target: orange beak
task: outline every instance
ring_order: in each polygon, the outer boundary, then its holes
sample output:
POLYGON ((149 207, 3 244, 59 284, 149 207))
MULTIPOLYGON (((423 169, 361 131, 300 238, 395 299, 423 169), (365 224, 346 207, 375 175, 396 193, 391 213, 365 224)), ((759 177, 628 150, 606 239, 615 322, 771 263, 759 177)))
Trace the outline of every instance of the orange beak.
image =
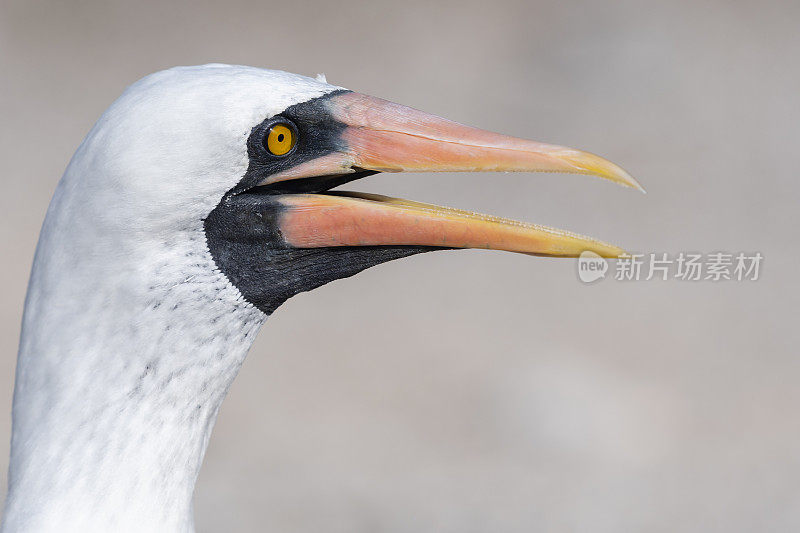
MULTIPOLYGON (((527 171, 561 172, 593 175, 643 191, 640 185, 620 167, 598 156, 574 149, 515 138, 466 126, 410 108, 353 92, 343 92, 325 101, 326 109, 336 121, 344 125, 339 149, 270 176, 260 185, 268 185, 290 180, 323 176, 341 176, 366 170, 382 172, 527 171)), ((277 198, 283 208, 277 224, 286 243, 297 248, 344 246, 405 245, 459 248, 482 248, 549 256, 574 257, 588 250, 605 257, 616 257, 625 252, 616 246, 561 230, 448 208, 376 195, 346 192, 330 192, 318 194, 282 194, 277 198)))

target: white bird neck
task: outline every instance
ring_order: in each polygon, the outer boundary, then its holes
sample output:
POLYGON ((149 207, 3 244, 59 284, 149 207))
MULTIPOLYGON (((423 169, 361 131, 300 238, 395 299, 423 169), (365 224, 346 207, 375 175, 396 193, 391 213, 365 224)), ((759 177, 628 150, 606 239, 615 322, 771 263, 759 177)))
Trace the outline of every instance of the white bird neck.
POLYGON ((173 243, 108 243, 107 251, 85 242, 93 239, 91 224, 83 225, 79 216, 66 225, 61 219, 66 207, 55 200, 42 230, 26 303, 15 388, 9 488, 3 525, 3 531, 192 531, 192 492, 218 409, 266 315, 249 305, 213 264, 200 228, 187 228, 186 236, 173 243))

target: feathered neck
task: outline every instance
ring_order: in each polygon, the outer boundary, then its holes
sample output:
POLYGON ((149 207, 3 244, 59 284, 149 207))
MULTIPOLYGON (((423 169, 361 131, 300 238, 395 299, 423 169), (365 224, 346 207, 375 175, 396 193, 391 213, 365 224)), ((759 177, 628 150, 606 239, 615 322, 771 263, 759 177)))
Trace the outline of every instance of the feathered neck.
POLYGON ((95 238, 92 232, 82 233, 80 223, 66 224, 62 219, 65 206, 54 200, 42 231, 27 296, 15 384, 9 488, 3 522, 3 531, 192 531, 192 491, 218 410, 265 316, 249 304, 214 266, 201 227, 189 229, 174 242, 86 242, 95 238))

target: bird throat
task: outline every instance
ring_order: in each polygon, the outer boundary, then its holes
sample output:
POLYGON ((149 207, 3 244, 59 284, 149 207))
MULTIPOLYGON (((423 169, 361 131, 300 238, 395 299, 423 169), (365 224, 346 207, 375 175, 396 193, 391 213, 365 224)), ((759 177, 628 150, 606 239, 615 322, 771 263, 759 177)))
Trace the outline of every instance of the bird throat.
MULTIPOLYGON (((63 273, 64 266, 36 260, 30 284, 19 355, 13 413, 13 429, 9 489, 4 516, 4 531, 193 531, 191 504, 194 487, 217 412, 266 316, 247 301, 216 267, 200 235, 195 244, 164 243, 164 253, 152 249, 148 261, 118 261, 112 270, 95 261, 75 265, 76 271, 63 273), (95 284, 97 291, 85 290, 95 284)), ((57 249, 61 242, 43 244, 57 249)))

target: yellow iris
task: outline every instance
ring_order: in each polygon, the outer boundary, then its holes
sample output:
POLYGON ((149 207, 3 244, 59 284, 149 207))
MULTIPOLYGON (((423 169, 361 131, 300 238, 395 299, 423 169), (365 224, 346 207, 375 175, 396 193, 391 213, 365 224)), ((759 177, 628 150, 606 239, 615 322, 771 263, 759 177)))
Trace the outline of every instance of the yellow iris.
POLYGON ((269 131, 267 138, 267 148, 272 155, 281 156, 287 154, 293 147, 296 141, 295 134, 293 130, 289 127, 287 125, 278 123, 272 126, 269 131))

